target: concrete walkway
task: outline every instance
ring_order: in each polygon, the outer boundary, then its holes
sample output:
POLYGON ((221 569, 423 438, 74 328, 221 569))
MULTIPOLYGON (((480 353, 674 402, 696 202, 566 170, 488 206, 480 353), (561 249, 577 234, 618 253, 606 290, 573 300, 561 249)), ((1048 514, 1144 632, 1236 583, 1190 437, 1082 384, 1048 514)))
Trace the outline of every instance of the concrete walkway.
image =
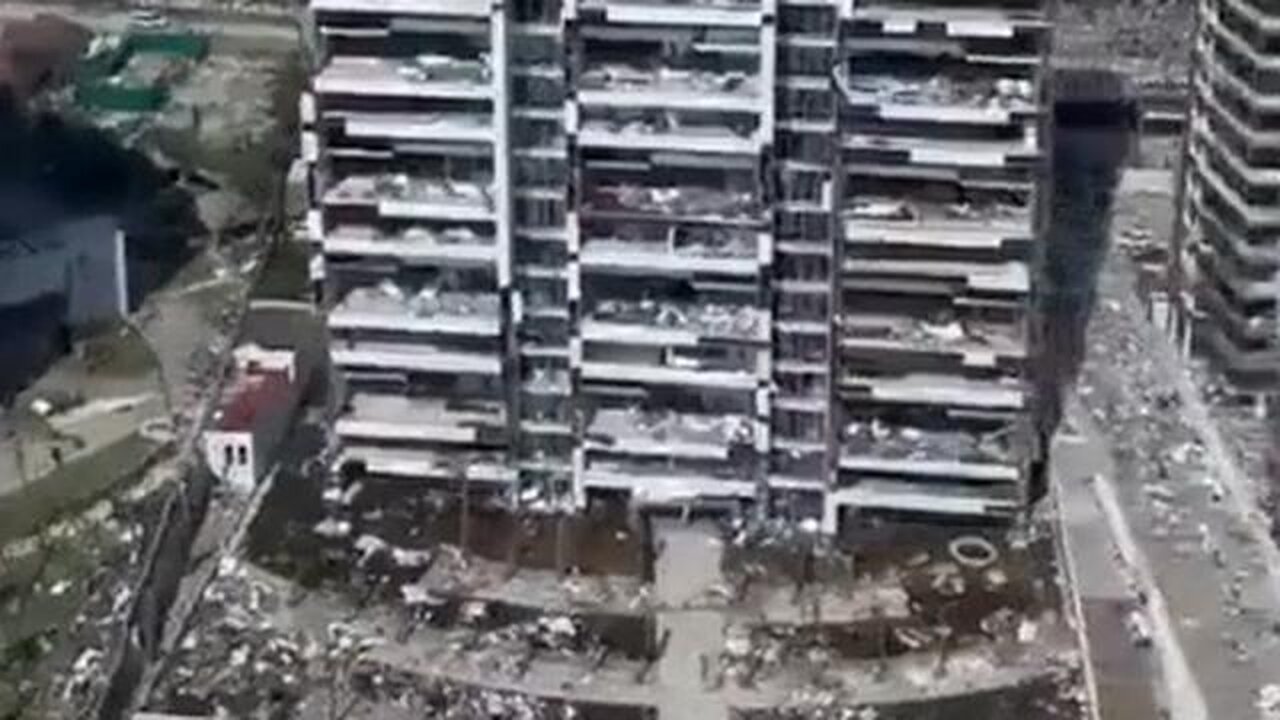
POLYGON ((660 549, 655 568, 654 596, 658 605, 657 622, 659 637, 668 639, 657 668, 658 683, 663 689, 659 701, 659 717, 663 720, 728 720, 729 713, 722 694, 710 686, 711 677, 724 643, 723 614, 715 610, 698 608, 705 606, 707 595, 722 581, 720 567, 724 548, 717 527, 706 521, 686 524, 672 518, 656 518, 653 523, 654 538, 660 549))

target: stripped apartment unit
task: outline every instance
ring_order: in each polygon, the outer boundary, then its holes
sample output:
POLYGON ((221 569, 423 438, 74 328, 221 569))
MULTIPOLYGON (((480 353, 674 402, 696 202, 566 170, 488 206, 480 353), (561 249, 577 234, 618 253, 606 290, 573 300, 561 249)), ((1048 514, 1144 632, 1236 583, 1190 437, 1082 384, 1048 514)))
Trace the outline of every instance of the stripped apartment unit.
POLYGON ((1241 393, 1256 393, 1273 390, 1280 370, 1276 316, 1280 259, 1276 242, 1280 218, 1280 104, 1280 5, 1240 0, 1203 1, 1198 4, 1198 27, 1193 60, 1192 97, 1180 209, 1180 230, 1172 271, 1187 290, 1181 300, 1181 332, 1189 331, 1193 345, 1208 355, 1241 393))
POLYGON ((519 497, 582 507, 595 494, 622 494, 645 506, 757 507, 820 520, 833 532, 847 510, 1014 518, 1027 504, 1045 448, 1037 436, 1030 369, 1032 282, 1040 238, 1046 91, 1042 79, 1050 26, 1041 1, 653 0, 311 0, 316 74, 302 105, 313 201, 307 224, 331 335, 338 462, 367 474, 441 483, 477 483, 519 497))

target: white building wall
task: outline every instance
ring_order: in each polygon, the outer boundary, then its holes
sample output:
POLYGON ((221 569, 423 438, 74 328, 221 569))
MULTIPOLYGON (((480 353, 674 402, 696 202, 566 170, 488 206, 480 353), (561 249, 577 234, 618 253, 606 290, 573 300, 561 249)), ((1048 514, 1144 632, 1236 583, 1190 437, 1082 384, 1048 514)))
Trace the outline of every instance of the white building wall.
POLYGON ((211 430, 204 433, 204 453, 207 466, 215 476, 238 492, 245 493, 251 492, 262 469, 258 467, 260 453, 253 433, 248 431, 221 431, 211 430))

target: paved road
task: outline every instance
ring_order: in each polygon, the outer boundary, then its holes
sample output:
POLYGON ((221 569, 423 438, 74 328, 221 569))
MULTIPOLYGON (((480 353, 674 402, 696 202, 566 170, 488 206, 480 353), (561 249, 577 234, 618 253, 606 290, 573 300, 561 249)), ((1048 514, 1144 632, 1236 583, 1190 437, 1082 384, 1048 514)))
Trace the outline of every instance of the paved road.
POLYGON ((1175 717, 1206 717, 1197 709, 1196 692, 1203 695, 1207 716, 1214 719, 1258 718, 1257 689, 1280 678, 1280 635, 1276 631, 1280 605, 1274 547, 1259 529, 1246 478, 1224 446, 1175 350, 1147 321, 1134 292, 1134 273, 1127 259, 1113 251, 1099 278, 1099 305, 1089 328, 1089 352, 1077 397, 1092 420, 1081 429, 1086 436, 1099 428, 1084 457, 1106 452, 1111 470, 1098 485, 1111 532, 1141 580, 1153 585, 1152 606, 1166 603, 1170 627, 1164 643, 1178 643, 1193 679, 1179 680, 1176 653, 1162 647, 1171 710, 1175 717))
POLYGON ((1086 478, 1115 476, 1109 449, 1095 429, 1082 418, 1077 404, 1072 403, 1069 407, 1070 426, 1087 428, 1087 434, 1062 432, 1055 440, 1052 457, 1052 474, 1058 499, 1063 538, 1085 621, 1089 656, 1098 690, 1098 716, 1104 719, 1153 720, 1158 717, 1157 693, 1164 694, 1155 657, 1132 642, 1124 623, 1126 616, 1140 607, 1130 585, 1130 578, 1117 556, 1118 550, 1092 482, 1085 482, 1086 478))

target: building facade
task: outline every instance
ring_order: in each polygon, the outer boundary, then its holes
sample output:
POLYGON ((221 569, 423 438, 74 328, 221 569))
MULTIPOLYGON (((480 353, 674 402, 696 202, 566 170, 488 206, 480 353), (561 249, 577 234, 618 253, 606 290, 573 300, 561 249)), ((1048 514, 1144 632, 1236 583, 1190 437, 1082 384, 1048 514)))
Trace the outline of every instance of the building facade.
POLYGON ((301 104, 312 201, 306 225, 331 338, 338 461, 367 473, 446 484, 478 483, 581 506, 595 493, 621 493, 647 505, 763 505, 836 525, 845 510, 1011 517, 1024 507, 1045 449, 1036 432, 1031 373, 1033 281, 1040 248, 1046 117, 1044 68, 1051 27, 1040 0, 672 2, 657 0, 311 0, 315 76, 301 104))
POLYGON ((1280 363, 1277 347, 1276 301, 1280 286, 1276 273, 1280 265, 1280 83, 1280 6, 1255 0, 1200 0, 1192 82, 1192 97, 1180 202, 1180 225, 1174 254, 1176 286, 1182 290, 1180 332, 1189 335, 1194 346, 1209 356, 1238 390, 1251 393, 1274 388, 1280 363))

